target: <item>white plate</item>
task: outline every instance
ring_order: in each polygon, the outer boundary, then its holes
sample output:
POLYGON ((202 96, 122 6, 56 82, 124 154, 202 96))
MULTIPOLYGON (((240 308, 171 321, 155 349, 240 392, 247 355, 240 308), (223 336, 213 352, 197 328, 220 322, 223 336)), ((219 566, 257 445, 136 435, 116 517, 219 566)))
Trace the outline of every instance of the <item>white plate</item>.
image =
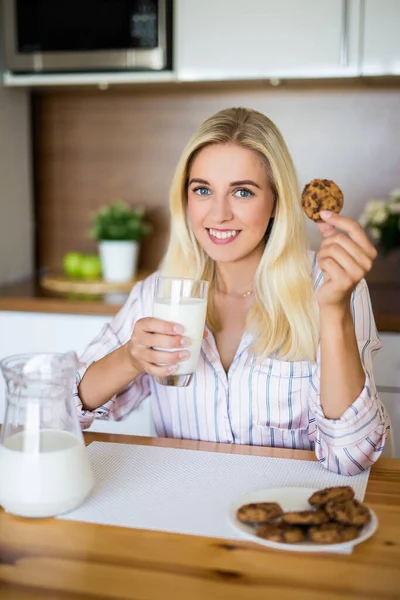
POLYGON ((362 529, 357 539, 346 542, 334 544, 314 544, 310 542, 306 542, 295 544, 289 544, 276 542, 264 539, 256 536, 253 528, 242 523, 236 518, 236 513, 239 507, 245 504, 256 502, 278 502, 284 511, 301 510, 306 510, 311 508, 308 502, 308 498, 318 489, 312 488, 290 487, 283 487, 254 491, 239 499, 230 508, 228 517, 231 525, 247 539, 260 544, 277 549, 285 550, 309 552, 351 552, 353 546, 362 542, 371 537, 378 527, 378 520, 375 513, 370 509, 371 517, 371 522, 362 529))

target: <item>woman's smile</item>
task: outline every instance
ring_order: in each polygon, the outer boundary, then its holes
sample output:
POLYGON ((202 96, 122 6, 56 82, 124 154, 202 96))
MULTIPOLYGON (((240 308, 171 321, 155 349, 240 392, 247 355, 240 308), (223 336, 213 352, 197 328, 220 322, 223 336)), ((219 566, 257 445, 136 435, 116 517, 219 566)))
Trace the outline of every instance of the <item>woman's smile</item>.
POLYGON ((223 244, 227 244, 231 243, 236 240, 242 230, 226 229, 206 228, 206 232, 207 231, 210 238, 213 243, 218 245, 223 244))

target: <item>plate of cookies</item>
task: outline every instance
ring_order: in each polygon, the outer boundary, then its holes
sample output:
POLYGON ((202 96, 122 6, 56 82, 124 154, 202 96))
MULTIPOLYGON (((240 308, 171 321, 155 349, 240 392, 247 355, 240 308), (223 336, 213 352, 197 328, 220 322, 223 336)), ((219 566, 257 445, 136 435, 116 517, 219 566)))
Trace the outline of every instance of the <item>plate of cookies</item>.
POLYGON ((246 538, 263 545, 278 549, 310 552, 314 551, 343 552, 351 551, 352 547, 370 538, 377 529, 378 523, 376 515, 368 506, 354 498, 354 490, 349 486, 340 486, 321 489, 294 487, 273 488, 255 491, 240 499, 231 506, 229 513, 229 520, 232 526, 246 538))

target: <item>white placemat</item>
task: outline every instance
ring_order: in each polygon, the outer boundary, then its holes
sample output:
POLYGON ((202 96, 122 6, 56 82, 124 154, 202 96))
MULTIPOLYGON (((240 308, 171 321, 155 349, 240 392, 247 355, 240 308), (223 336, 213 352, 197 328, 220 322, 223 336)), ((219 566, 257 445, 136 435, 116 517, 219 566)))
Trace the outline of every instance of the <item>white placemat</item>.
POLYGON ((321 488, 330 486, 351 485, 358 499, 363 501, 370 471, 351 477, 342 476, 329 472, 316 462, 231 454, 112 443, 94 442, 88 446, 87 452, 94 471, 96 483, 93 492, 81 507, 61 517, 65 519, 111 525, 230 539, 241 539, 229 524, 227 518, 230 505, 236 500, 250 491, 272 487, 298 486, 308 488, 321 488))

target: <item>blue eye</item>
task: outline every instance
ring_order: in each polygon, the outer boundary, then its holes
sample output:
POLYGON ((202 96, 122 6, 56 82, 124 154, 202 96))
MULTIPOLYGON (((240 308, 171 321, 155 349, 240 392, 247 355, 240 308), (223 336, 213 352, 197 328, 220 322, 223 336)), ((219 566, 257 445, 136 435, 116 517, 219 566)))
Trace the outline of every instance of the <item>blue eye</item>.
POLYGON ((255 194, 246 188, 241 188, 237 190, 236 191, 234 195, 237 197, 242 198, 247 198, 255 194))
POLYGON ((208 188, 204 187, 197 187, 192 191, 195 192, 197 195, 202 196, 206 196, 210 194, 210 190, 208 188))

